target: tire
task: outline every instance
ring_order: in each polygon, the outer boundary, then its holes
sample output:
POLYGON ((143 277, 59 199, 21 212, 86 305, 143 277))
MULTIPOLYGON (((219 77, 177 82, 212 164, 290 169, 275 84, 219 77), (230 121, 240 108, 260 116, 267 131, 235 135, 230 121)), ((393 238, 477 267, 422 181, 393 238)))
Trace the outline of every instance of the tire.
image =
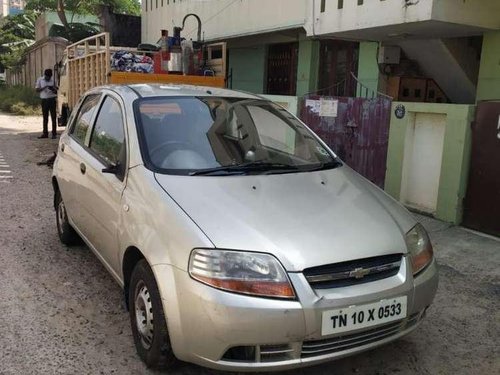
POLYGON ((72 227, 69 222, 67 214, 63 200, 59 191, 56 191, 55 202, 56 216, 56 220, 58 235, 61 242, 66 245, 69 246, 75 245, 80 243, 80 238, 76 232, 72 227))
POLYGON ((178 362, 172 350, 165 317, 159 291, 153 273, 146 260, 142 259, 137 264, 132 273, 128 291, 129 301, 129 309, 131 325, 134 341, 138 355, 146 364, 150 368, 161 370, 172 369, 178 362), (136 317, 140 316, 140 320, 136 317))

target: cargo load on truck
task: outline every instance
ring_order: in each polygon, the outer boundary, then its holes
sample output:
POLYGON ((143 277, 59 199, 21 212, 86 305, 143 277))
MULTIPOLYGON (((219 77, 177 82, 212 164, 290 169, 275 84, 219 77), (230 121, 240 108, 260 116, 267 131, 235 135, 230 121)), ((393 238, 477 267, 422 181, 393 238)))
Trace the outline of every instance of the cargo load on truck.
POLYGON ((59 88, 58 93, 58 103, 59 125, 65 126, 70 113, 83 93, 94 87, 109 84, 160 83, 197 85, 222 88, 226 86, 226 43, 202 44, 184 40, 177 43, 182 45, 169 46, 167 36, 163 35, 158 48, 153 45, 140 45, 144 50, 124 47, 110 46, 110 34, 106 32, 82 40, 67 47, 64 53, 63 59, 56 67, 59 88))

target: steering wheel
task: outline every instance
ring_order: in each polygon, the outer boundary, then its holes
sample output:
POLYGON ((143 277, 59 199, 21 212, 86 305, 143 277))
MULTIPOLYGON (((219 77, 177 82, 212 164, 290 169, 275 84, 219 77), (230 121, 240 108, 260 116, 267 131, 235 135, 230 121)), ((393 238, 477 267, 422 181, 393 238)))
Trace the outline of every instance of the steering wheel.
POLYGON ((151 149, 149 153, 150 158, 156 165, 161 165, 164 159, 173 151, 180 149, 191 149, 192 147, 191 143, 180 141, 166 141, 151 149))

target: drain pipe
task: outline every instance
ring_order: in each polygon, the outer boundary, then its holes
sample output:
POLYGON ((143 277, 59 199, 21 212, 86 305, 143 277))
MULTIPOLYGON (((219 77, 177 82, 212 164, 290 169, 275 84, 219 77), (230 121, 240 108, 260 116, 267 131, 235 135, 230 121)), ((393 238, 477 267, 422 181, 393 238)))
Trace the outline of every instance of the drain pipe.
POLYGON ((195 13, 190 13, 185 16, 182 22, 182 27, 180 30, 181 32, 184 28, 186 19, 190 16, 194 16, 196 19, 198 23, 197 40, 197 42, 201 43, 201 29, 202 25, 201 20, 198 15, 194 14, 195 13))
POLYGON ((316 0, 313 0, 312 3, 312 35, 314 38, 316 34, 315 29, 315 22, 316 24, 315 14, 316 0))

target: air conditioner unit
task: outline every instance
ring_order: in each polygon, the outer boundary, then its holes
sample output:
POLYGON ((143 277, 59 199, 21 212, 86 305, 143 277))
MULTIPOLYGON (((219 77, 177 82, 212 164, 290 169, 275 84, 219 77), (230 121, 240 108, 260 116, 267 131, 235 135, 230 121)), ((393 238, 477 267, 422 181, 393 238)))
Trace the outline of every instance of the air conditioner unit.
POLYGON ((398 46, 382 46, 379 48, 378 57, 378 63, 381 64, 399 64, 400 62, 401 52, 401 48, 398 46))

